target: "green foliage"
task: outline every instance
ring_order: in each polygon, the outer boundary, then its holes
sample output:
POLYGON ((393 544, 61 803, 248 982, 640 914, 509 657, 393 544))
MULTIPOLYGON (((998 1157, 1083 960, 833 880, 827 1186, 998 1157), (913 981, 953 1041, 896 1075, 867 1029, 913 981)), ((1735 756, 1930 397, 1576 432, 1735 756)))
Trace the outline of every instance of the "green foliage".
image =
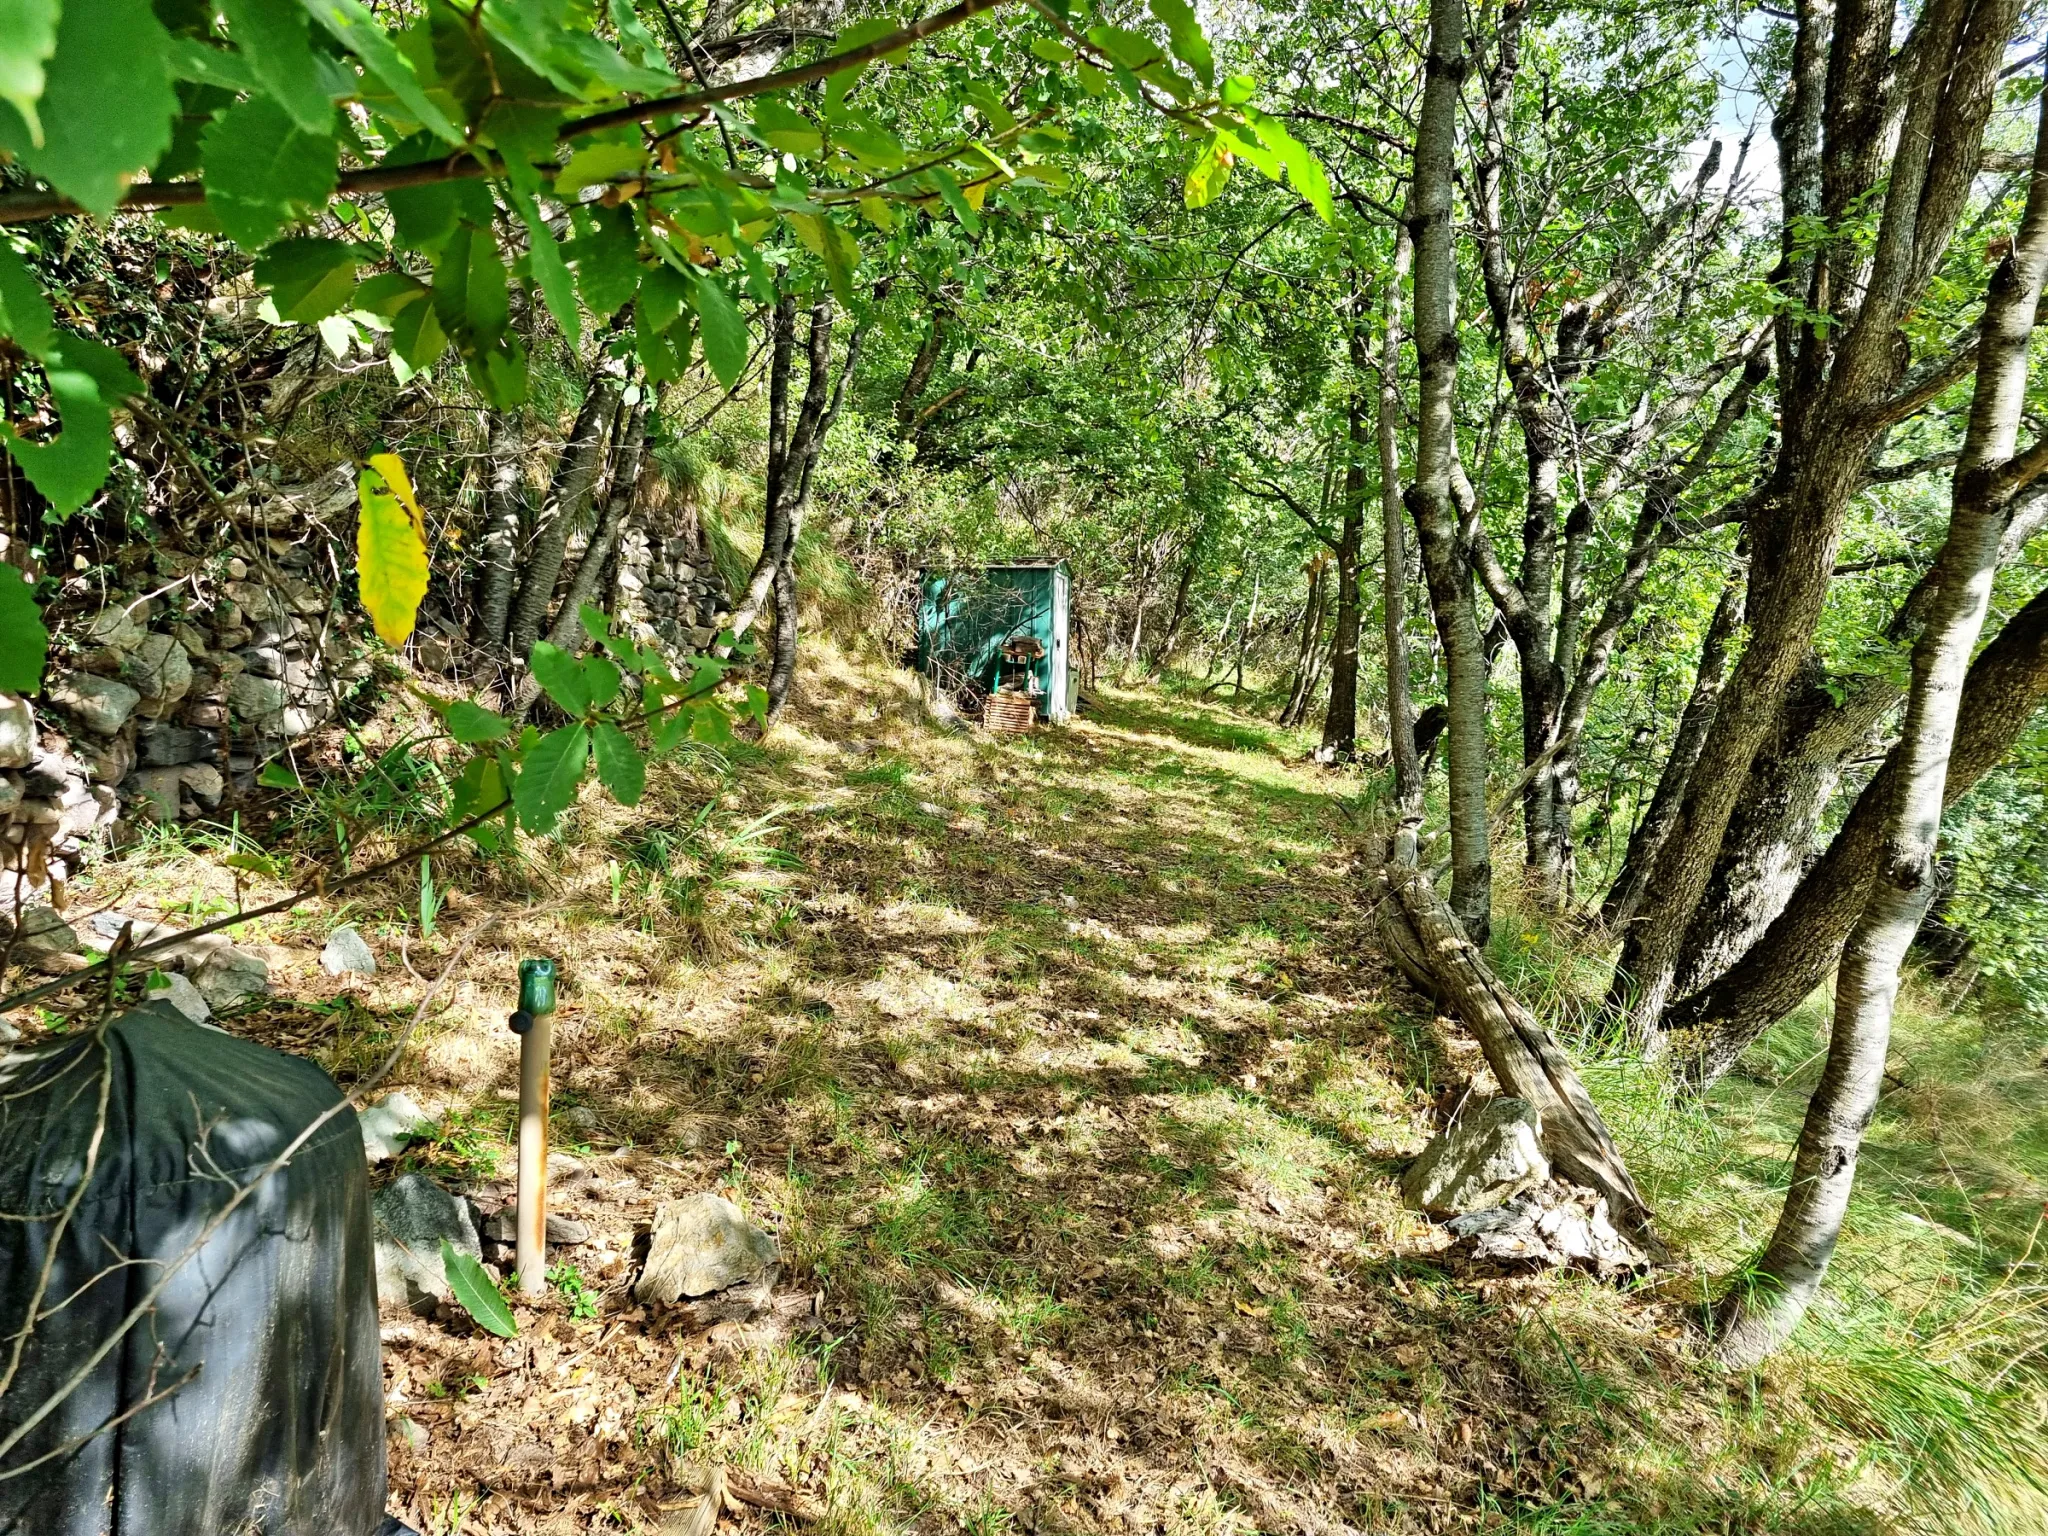
POLYGON ((0 691, 31 695, 39 690, 50 638, 33 596, 33 588, 20 571, 9 565, 0 564, 0 691))
POLYGON ((598 1316, 600 1296, 575 1264, 565 1261, 548 1269, 546 1278, 569 1304, 571 1317, 578 1320, 589 1320, 598 1316))
MULTIPOLYGON (((752 353, 745 301, 768 302, 780 288, 830 288, 848 308, 863 307, 860 273, 910 235, 909 214, 980 237, 996 211, 1034 219, 1069 177, 1049 161, 1067 142, 1057 122, 1091 100, 1066 69, 1108 71, 1154 110, 1190 129, 1258 135, 1279 147, 1254 163, 1291 181, 1328 218, 1307 151, 1270 131, 1240 88, 1214 95, 1214 52, 1186 0, 1152 0, 1166 46, 1140 31, 1049 11, 988 20, 937 66, 913 66, 906 46, 886 52, 891 70, 919 72, 916 88, 853 94, 870 60, 831 69, 829 56, 886 44, 897 23, 887 15, 855 21, 824 52, 825 62, 693 97, 629 3, 461 8, 443 0, 385 19, 356 0, 229 0, 218 10, 165 7, 162 19, 142 0, 8 0, 0 65, 0 143, 57 194, 104 218, 137 175, 201 189, 205 201, 167 214, 177 224, 223 233, 250 252, 279 322, 318 324, 338 348, 351 332, 332 317, 354 313, 390 322, 392 366, 404 380, 453 347, 485 400, 509 408, 527 398, 529 357, 510 325, 513 286, 531 285, 573 347, 588 315, 620 322, 619 350, 640 356, 655 382, 678 377, 697 348, 723 386, 737 386, 752 353), (381 213, 350 203, 345 220, 327 217, 345 159, 369 175, 419 168, 383 193, 381 213), (729 151, 735 139, 773 152, 765 169, 729 151)), ((34 443, 9 427, 8 447, 61 515, 98 490, 112 449, 106 408, 135 385, 122 364, 78 339, 37 338, 38 313, 15 314, 64 430, 34 443)))
POLYGON ((454 1298, 480 1327, 500 1337, 511 1338, 518 1334, 517 1322, 498 1287, 476 1259, 456 1250, 445 1237, 440 1245, 444 1273, 454 1298))

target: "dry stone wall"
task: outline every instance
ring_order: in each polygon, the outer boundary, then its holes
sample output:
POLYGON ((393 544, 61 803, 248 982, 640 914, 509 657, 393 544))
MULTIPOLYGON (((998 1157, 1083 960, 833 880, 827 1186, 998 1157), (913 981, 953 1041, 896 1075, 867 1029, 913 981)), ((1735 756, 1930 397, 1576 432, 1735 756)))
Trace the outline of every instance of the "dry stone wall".
MULTIPOLYGON (((56 636, 40 699, 0 696, 0 931, 11 913, 34 902, 57 902, 90 845, 117 836, 124 825, 222 817, 264 764, 333 720, 351 692, 373 674, 367 624, 340 591, 353 542, 355 491, 351 465, 293 488, 252 481, 229 498, 224 511, 236 533, 204 555, 136 545, 119 586, 101 593, 67 592, 52 606, 56 636)), ((610 591, 615 609, 638 636, 679 657, 707 650, 730 615, 731 599, 689 509, 661 505, 635 516, 621 541, 610 591)), ((410 650, 423 671, 476 677, 460 637, 461 626, 428 607, 410 650)))

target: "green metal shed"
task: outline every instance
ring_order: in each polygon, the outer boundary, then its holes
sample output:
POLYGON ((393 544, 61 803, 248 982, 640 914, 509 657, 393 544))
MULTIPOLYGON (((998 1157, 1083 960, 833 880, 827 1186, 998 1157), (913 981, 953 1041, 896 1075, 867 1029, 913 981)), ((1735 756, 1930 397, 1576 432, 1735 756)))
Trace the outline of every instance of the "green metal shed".
POLYGON ((1070 664, 1069 573, 1063 560, 1034 559, 965 570, 926 568, 921 575, 917 660, 920 669, 938 686, 956 688, 969 683, 990 694, 996 690, 1004 668, 1003 650, 1007 641, 1028 637, 1038 641, 1043 653, 1028 664, 1039 717, 1053 723, 1064 722, 1075 710, 1079 674, 1070 664))

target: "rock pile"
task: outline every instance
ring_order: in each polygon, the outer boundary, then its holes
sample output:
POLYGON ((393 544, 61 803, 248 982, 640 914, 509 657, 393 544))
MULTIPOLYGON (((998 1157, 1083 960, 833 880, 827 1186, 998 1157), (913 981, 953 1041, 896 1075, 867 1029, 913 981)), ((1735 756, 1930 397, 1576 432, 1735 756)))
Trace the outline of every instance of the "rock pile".
POLYGON ((353 482, 345 467, 311 487, 281 488, 258 482, 231 498, 230 512, 253 527, 246 540, 200 558, 157 549, 124 566, 136 591, 116 591, 83 620, 61 626, 39 705, 0 695, 0 837, 5 843, 4 868, 30 891, 62 887, 86 842, 124 817, 162 823, 215 814, 235 790, 248 788, 259 765, 334 716, 348 684, 369 676, 369 663, 355 627, 340 621, 334 595, 316 582, 325 544, 303 538, 310 523, 353 501, 353 482), (302 537, 271 537, 272 528, 302 537))
POLYGON ((1604 1195, 1553 1179, 1495 1207, 1456 1217, 1447 1223, 1447 1229, 1466 1244, 1468 1257, 1475 1262, 1515 1268, 1582 1268, 1606 1280, 1648 1270, 1652 1259, 1613 1225, 1604 1195))
MULTIPOLYGON (((51 605, 59 633, 38 702, 0 695, 0 869, 17 877, 0 891, 0 910, 19 892, 50 895, 57 907, 86 843, 128 819, 165 824, 215 814, 253 784, 259 767, 335 717, 347 692, 372 673, 365 623, 336 591, 335 571, 347 568, 356 492, 352 466, 344 464, 311 484, 284 487, 258 478, 237 489, 224 504, 240 536, 202 557, 134 545, 116 562, 123 578, 102 598, 78 586, 51 605)), ((615 608, 638 638, 681 656, 709 649, 733 605, 690 508, 663 504, 638 517, 623 537, 616 574, 615 608)), ((424 671, 461 672, 460 626, 443 615, 423 614, 413 658, 424 671)))
POLYGON ((672 652, 704 652, 731 618, 732 599, 701 541, 689 529, 666 536, 657 527, 629 526, 621 538, 617 571, 618 616, 629 625, 672 652))

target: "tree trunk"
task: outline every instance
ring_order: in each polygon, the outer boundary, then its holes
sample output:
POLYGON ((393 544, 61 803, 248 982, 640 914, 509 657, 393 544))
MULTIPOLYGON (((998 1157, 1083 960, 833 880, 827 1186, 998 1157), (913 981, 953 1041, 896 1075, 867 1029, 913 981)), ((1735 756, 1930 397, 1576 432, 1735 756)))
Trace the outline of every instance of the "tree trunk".
POLYGON ((1320 551, 1311 560, 1307 568, 1310 579, 1305 601, 1288 696, 1277 722, 1282 728, 1292 728, 1305 717, 1310 700, 1321 633, 1323 599, 1327 558, 1320 551))
POLYGON ((647 421, 651 399, 646 394, 624 414, 609 491, 602 512, 548 634, 549 642, 566 649, 576 644, 582 632, 580 609, 595 598, 605 569, 614 554, 623 527, 643 491, 643 467, 652 464, 645 452, 648 434, 647 421))
POLYGON ((1404 498, 1417 529, 1432 606, 1447 665, 1449 816, 1452 851, 1451 908, 1475 944, 1484 944, 1490 928, 1491 871, 1486 783, 1486 668, 1467 562, 1459 544, 1451 481, 1457 456, 1455 402, 1459 344, 1452 311, 1456 279, 1451 213, 1457 113, 1465 70, 1465 0, 1429 0, 1430 36, 1407 221, 1414 247, 1414 333, 1420 373, 1414 481, 1404 498))
POLYGON ((1599 915, 1608 933, 1622 933, 1633 920, 1647 888, 1647 883, 1712 722, 1726 675, 1730 642, 1742 624, 1747 566, 1745 561, 1731 570, 1704 640, 1694 683, 1649 807, 1632 832, 1621 871, 1612 884, 1599 915))
MULTIPOLYGON (((790 443, 788 397, 796 327, 796 299, 792 293, 780 293, 769 315, 771 362, 770 366, 767 460, 764 482, 762 546, 729 626, 735 640, 744 637, 768 600, 788 536, 789 500, 785 493, 790 443)), ((814 310, 812 332, 817 337, 818 314, 814 310)))
MULTIPOLYGON (((1839 832, 1758 942, 1707 989, 1672 1006, 1664 1020, 1673 1037, 1672 1052, 1690 1085, 1703 1090, 1730 1069, 1748 1046, 1813 992, 1834 966, 1865 902, 1875 869, 1884 810, 1896 798, 1897 747, 1861 794, 1839 832)), ((1970 667, 1944 793, 1952 806, 2004 757, 2048 696, 2048 588, 2007 621, 1970 667)))
POLYGON ((485 526, 479 549, 482 572, 477 609, 473 618, 472 637, 478 646, 495 651, 505 644, 515 586, 519 546, 526 515, 524 480, 525 432, 521 408, 491 411, 487 450, 489 468, 485 497, 485 526))
POLYGON ((1655 1249, 1660 1247, 1651 1229, 1651 1215, 1602 1118, 1565 1055, 1542 1026, 1494 976, 1456 918, 1417 868, 1391 861, 1379 865, 1375 907, 1387 949, 1413 981, 1459 1016, 1474 1033, 1504 1091, 1533 1105, 1542 1117, 1542 1140, 1547 1156, 1566 1176, 1606 1196, 1615 1220, 1655 1249))
POLYGON ((771 721, 778 715, 787 699, 794 676, 798 639, 798 598, 794 559, 786 557, 778 567, 774 583, 775 618, 768 688, 768 717, 771 721))
POLYGON ((571 528, 587 511, 603 466, 606 437, 625 385, 625 365, 600 353, 572 430, 559 459, 547 499, 525 555, 525 573, 509 623, 508 649, 513 659, 523 661, 534 640, 540 636, 552 603, 571 528))
POLYGON ((2029 200, 2012 249, 1992 277, 1980 334, 1976 380, 1963 450, 1955 471, 1950 530, 1936 565, 1938 588, 1927 625, 1914 648, 1912 678, 1865 903, 1842 953, 1828 1057, 1802 1127, 1784 1211, 1755 1275, 1723 1299, 1717 1353, 1725 1364, 1746 1369, 1776 1349, 1797 1326, 1825 1278, 1850 1196, 1862 1137, 1879 1099, 1901 964, 1933 893, 1933 869, 1951 753, 1972 653, 1987 611, 2013 493, 2024 481, 2026 459, 2013 457, 2027 384, 2027 352, 2048 257, 2048 96, 2043 97, 2029 200))
POLYGON ((1769 927, 1802 877, 1823 815, 1834 794, 1848 758, 1899 700, 1900 689, 1875 678, 1840 703, 1822 686, 1820 661, 1810 657, 1788 690, 1775 740, 1759 751, 1722 843, 1718 860, 1690 924, 1673 981, 1677 996, 1686 996, 1711 983, 1769 927))
POLYGON ((1346 762, 1356 756, 1358 657, 1358 644, 1361 622, 1360 572, 1363 534, 1363 422, 1360 402, 1354 390, 1349 413, 1349 452, 1344 472, 1344 505, 1335 557, 1337 569, 1337 594, 1334 637, 1331 652, 1329 693, 1318 761, 1346 762))
MULTIPOLYGON (((1816 32, 1833 12, 1820 153, 1821 216, 1836 227, 1884 176, 1880 225, 1868 250, 1845 238, 1820 246, 1805 299, 1810 315, 1781 312, 1781 436, 1773 507, 1751 520, 1754 547, 1746 612, 1749 632, 1656 865, 1640 921, 1629 929, 1615 975, 1614 1002, 1628 1011, 1638 1031, 1653 1028, 1669 997, 1686 935, 1753 761, 1772 729, 1785 688, 1810 649, 1828 587, 1849 502, 1864 482, 1871 447, 1885 428, 1901 381, 1898 325, 1922 291, 1945 249, 1974 172, 2018 0, 1935 0, 1921 11, 1900 59, 1896 89, 1904 103, 1895 155, 1884 161, 1885 74, 1891 67, 1894 11, 1891 6, 1823 7, 1805 0, 1798 16, 1801 33, 1816 32), (1810 314, 1840 315, 1849 295, 1861 295, 1850 319, 1817 327, 1810 314)), ((1787 223, 1786 259, 1806 260, 1800 237, 1787 223)), ((1795 73, 1795 91, 1812 87, 1795 73)))
POLYGON ((1379 388, 1375 426, 1380 474, 1383 577, 1383 630, 1390 754, 1394 781, 1394 858, 1405 865, 1414 863, 1424 810, 1424 781, 1415 734, 1405 629, 1408 566, 1400 489, 1398 435, 1401 406, 1398 368, 1401 336, 1401 286, 1412 265, 1412 243, 1407 229, 1397 229, 1394 262, 1382 294, 1382 335, 1378 362, 1379 388))

